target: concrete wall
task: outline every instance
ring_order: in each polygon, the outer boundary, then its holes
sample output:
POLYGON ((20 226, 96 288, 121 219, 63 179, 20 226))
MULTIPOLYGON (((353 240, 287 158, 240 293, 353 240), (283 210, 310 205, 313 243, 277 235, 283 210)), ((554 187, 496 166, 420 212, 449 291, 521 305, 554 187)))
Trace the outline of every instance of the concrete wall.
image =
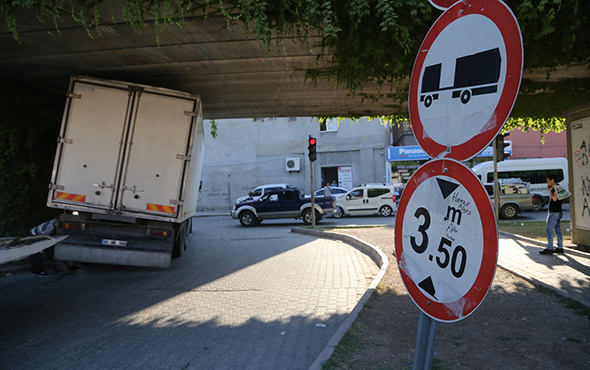
POLYGON ((216 120, 217 130, 217 138, 210 136, 211 122, 205 120, 206 146, 202 182, 202 188, 197 207, 198 211, 229 211, 238 197, 243 196, 258 185, 273 183, 287 183, 295 187, 302 187, 307 194, 311 192, 310 166, 307 154, 307 140, 309 134, 317 139, 317 159, 314 163, 314 190, 322 187, 322 167, 352 166, 353 185, 374 182, 386 182, 385 147, 390 144, 390 130, 375 120, 360 119, 358 123, 341 122, 336 131, 320 132, 320 125, 315 119, 298 117, 257 120, 241 119, 216 120), (286 158, 296 158, 300 159, 301 171, 286 171, 286 158))
POLYGON ((571 235, 573 243, 579 245, 590 246, 590 136, 590 101, 588 103, 575 107, 565 112, 568 149, 570 154, 568 164, 570 190, 572 194, 570 198, 571 235))
POLYGON ((544 144, 541 140, 541 133, 537 131, 524 132, 518 129, 510 131, 510 135, 505 140, 512 141, 512 147, 513 153, 510 159, 542 158, 563 157, 568 158, 566 130, 560 133, 550 132, 544 135, 544 144))

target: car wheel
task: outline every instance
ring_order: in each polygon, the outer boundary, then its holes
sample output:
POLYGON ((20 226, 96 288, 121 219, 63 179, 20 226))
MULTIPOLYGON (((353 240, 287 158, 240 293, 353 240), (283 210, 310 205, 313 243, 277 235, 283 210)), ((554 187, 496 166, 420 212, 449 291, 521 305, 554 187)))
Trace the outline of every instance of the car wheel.
POLYGON ((544 204, 543 200, 535 196, 534 201, 533 211, 539 211, 543 209, 544 205, 544 204))
POLYGON ((344 216, 344 212, 342 208, 340 207, 336 207, 332 214, 334 218, 340 218, 344 216))
POLYGON ((503 206, 500 213, 502 218, 508 219, 512 219, 516 218, 518 214, 518 210, 516 206, 512 204, 508 204, 503 206))
POLYGON ((307 209, 303 212, 302 216, 303 222, 308 225, 310 225, 313 223, 311 209, 307 209))
MULTIPOLYGON (((303 212, 302 216, 303 222, 308 225, 312 225, 313 224, 312 213, 311 209, 307 209, 303 212)), ((321 220, 321 216, 318 211, 315 211, 315 218, 316 224, 321 220)))
POLYGON ((384 217, 388 217, 392 215, 393 211, 391 207, 386 205, 383 205, 379 210, 379 214, 384 217))
POLYGON ((240 222, 242 226, 247 227, 253 226, 257 224, 257 222, 256 218, 252 212, 250 211, 245 211, 240 214, 239 219, 240 222))

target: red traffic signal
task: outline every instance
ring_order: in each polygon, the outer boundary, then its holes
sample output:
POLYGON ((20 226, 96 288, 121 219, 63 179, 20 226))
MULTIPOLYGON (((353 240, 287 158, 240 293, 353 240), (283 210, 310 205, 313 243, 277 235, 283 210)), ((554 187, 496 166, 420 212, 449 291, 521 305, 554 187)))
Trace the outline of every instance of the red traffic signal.
POLYGON ((311 162, 315 161, 316 159, 316 139, 310 136, 309 135, 308 144, 309 142, 308 149, 308 156, 311 162))

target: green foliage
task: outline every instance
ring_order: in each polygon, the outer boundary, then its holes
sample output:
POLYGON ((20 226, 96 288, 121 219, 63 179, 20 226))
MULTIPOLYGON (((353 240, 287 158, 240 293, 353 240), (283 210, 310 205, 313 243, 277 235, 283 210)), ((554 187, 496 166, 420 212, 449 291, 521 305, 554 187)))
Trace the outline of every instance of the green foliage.
MULTIPOLYGON (((71 18, 83 26, 91 37, 95 34, 100 35, 98 24, 109 15, 104 13, 109 9, 113 19, 123 19, 139 33, 147 25, 154 25, 158 36, 167 25, 182 27, 185 15, 201 14, 205 18, 211 14, 221 14, 226 17, 229 27, 237 20, 245 22, 251 31, 270 48, 275 40, 279 44, 284 37, 294 37, 309 44, 311 40, 321 39, 319 45, 323 51, 316 66, 306 71, 306 75, 310 80, 332 79, 355 94, 367 99, 391 101, 392 111, 400 108, 407 98, 407 92, 400 82, 410 75, 416 55, 424 37, 441 12, 424 0, 301 0, 279 1, 257 0, 137 0, 111 1, 89 0, 10 0, 0 2, 0 15, 4 16, 6 24, 16 37, 18 25, 17 10, 24 9, 34 11, 41 22, 50 17, 57 26, 62 19, 71 18), (380 92, 374 96, 363 92, 363 88, 375 84, 380 87, 380 92)), ((558 65, 582 64, 590 67, 590 2, 579 0, 505 0, 518 20, 523 36, 525 69, 546 68, 548 74, 558 65)), ((566 94, 543 87, 543 93, 530 93, 524 85, 512 115, 518 118, 509 122, 510 126, 544 130, 557 128, 561 121, 557 118, 565 109, 575 106, 581 97, 587 99, 588 81, 584 81, 586 94, 578 94, 580 90, 574 86, 566 94)))
POLYGON ((26 230, 54 217, 56 212, 45 207, 48 186, 50 179, 61 115, 62 100, 50 94, 41 94, 33 89, 25 89, 13 83, 3 80, 0 92, 0 188, 4 190, 0 195, 0 236, 14 236, 25 235, 26 230))
POLYGON ((210 121, 211 125, 210 133, 213 138, 217 138, 218 134, 218 129, 217 124, 215 120, 216 119, 214 119, 210 121))

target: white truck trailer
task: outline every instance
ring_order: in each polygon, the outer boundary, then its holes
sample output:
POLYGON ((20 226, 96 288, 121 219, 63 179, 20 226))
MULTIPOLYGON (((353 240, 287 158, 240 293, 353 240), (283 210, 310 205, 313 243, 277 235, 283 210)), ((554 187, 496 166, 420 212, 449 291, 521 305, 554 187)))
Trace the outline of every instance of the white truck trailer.
POLYGON ((187 93, 151 86, 85 77, 72 77, 59 136, 47 203, 48 207, 63 209, 64 213, 60 215, 58 233, 70 236, 55 246, 54 258, 69 261, 169 268, 172 256, 180 256, 185 251, 199 192, 204 150, 204 135, 201 103, 199 98, 187 93))

